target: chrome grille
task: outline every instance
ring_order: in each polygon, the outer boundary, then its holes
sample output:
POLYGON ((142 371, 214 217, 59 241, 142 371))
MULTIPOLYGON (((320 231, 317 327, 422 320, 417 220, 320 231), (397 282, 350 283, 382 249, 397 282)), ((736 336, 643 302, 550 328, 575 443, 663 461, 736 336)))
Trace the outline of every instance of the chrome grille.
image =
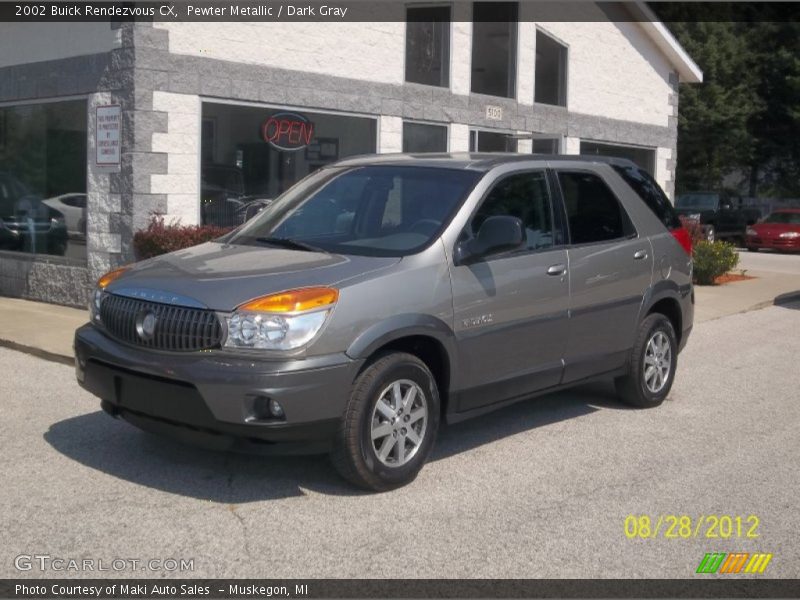
POLYGON ((127 343, 158 350, 189 352, 219 347, 221 342, 222 332, 219 320, 213 311, 152 302, 107 293, 103 298, 100 309, 100 316, 103 325, 111 335, 127 343), (152 337, 142 337, 137 328, 137 321, 150 311, 156 318, 154 331, 152 337))

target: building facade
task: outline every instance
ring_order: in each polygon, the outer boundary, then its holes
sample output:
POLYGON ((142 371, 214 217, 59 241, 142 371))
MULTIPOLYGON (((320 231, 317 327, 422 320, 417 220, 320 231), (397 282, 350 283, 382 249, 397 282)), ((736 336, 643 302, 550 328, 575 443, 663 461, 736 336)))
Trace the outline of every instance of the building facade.
MULTIPOLYGON (((157 213, 185 224, 233 225, 241 220, 249 201, 273 197, 316 168, 347 156, 376 152, 469 151, 512 151, 525 153, 608 154, 629 157, 650 171, 670 196, 674 192, 679 82, 700 82, 702 74, 663 25, 651 20, 537 22, 531 3, 455 3, 387 6, 398 14, 375 22, 303 23, 232 22, 96 23, 0 25, 0 293, 83 307, 93 281, 108 269, 134 260, 133 235, 157 213)), ((627 4, 619 10, 642 10, 627 4)))

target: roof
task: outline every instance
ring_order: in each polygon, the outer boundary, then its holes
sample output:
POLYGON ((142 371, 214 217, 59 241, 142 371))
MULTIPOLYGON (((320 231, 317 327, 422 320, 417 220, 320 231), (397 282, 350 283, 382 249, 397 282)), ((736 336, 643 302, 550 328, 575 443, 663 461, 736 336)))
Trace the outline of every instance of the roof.
POLYGON ((644 3, 639 1, 624 4, 630 13, 639 20, 639 24, 648 36, 665 56, 678 73, 681 82, 692 83, 699 83, 703 81, 703 72, 693 60, 668 29, 644 3))
POLYGON ((374 155, 367 155, 352 157, 338 162, 334 165, 352 167, 377 165, 382 166, 404 166, 461 169, 485 172, 499 165, 521 162, 563 160, 573 162, 613 164, 623 166, 631 166, 635 164, 627 159, 604 156, 588 155, 550 155, 507 153, 478 153, 461 152, 457 153, 389 153, 374 155))

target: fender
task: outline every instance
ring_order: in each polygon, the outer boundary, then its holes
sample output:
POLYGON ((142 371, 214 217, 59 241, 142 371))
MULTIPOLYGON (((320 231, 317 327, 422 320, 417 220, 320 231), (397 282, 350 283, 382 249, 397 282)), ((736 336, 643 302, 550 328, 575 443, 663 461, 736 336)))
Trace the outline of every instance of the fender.
POLYGON ((441 343, 447 354, 451 374, 455 372, 456 352, 455 335, 451 328, 443 321, 430 315, 409 313, 391 316, 372 325, 358 335, 345 352, 350 357, 354 359, 364 359, 368 357, 383 345, 398 339, 411 336, 424 336, 432 338, 441 343))

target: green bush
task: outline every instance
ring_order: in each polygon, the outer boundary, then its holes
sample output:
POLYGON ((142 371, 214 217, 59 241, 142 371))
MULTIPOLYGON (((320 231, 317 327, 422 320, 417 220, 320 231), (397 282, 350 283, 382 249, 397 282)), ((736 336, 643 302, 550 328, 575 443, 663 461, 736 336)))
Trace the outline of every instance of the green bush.
POLYGON ((700 285, 713 285, 716 278, 729 272, 738 265, 739 257, 732 244, 724 242, 718 242, 699 241, 693 246, 694 282, 700 285))

